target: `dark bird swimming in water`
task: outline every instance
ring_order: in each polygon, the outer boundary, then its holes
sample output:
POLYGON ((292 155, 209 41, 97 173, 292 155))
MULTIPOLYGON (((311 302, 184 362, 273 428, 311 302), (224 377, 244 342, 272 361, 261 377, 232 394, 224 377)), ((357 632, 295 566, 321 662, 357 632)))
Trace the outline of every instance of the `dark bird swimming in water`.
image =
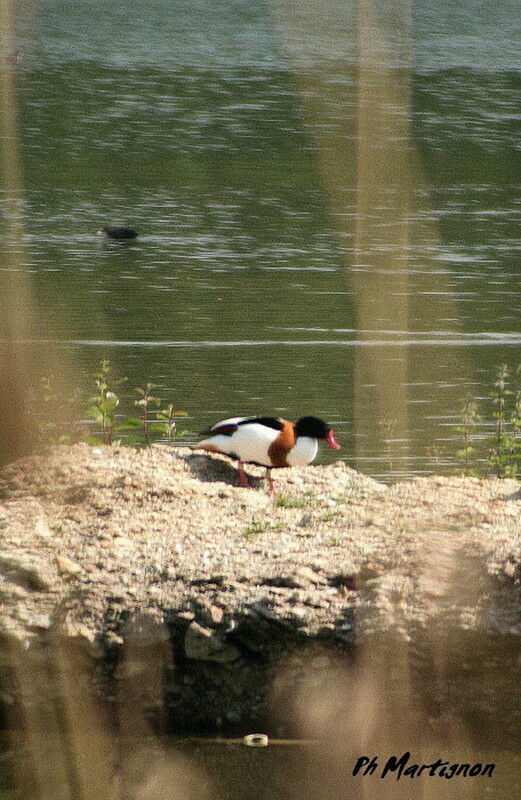
POLYGON ((137 236, 137 232, 133 229, 125 227, 111 227, 103 226, 98 232, 98 234, 110 239, 122 241, 135 239, 137 236))

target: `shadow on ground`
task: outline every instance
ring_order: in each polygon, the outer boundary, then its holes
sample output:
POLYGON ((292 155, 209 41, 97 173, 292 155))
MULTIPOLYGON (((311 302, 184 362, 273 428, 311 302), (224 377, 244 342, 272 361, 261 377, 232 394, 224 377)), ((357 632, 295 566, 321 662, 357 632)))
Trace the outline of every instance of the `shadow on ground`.
MULTIPOLYGON (((187 456, 186 461, 192 473, 202 481, 211 482, 223 482, 238 487, 240 486, 239 472, 235 464, 218 455, 201 454, 195 453, 187 456)), ((265 483, 264 477, 253 476, 248 470, 248 480, 252 488, 260 489, 264 487, 265 483)))

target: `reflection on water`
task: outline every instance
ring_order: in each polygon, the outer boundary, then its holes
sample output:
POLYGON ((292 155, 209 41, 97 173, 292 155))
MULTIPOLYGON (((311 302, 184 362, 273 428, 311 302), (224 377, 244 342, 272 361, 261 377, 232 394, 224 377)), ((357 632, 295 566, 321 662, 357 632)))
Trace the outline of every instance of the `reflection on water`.
POLYGON ((216 790, 212 796, 221 800, 264 800, 275 797, 280 798, 349 798, 353 800, 373 798, 420 798, 429 796, 450 798, 471 797, 475 800, 490 798, 513 800, 517 797, 516 786, 520 773, 521 761, 514 752, 489 750, 483 751, 445 750, 439 746, 412 752, 408 764, 433 764, 439 759, 450 764, 496 764, 491 778, 454 778, 451 784, 437 775, 417 781, 422 786, 414 786, 410 776, 397 777, 397 772, 391 772, 381 778, 387 759, 394 755, 398 761, 407 751, 407 744, 404 750, 367 752, 366 758, 376 757, 377 767, 373 775, 352 776, 358 757, 355 752, 345 751, 343 756, 325 763, 323 748, 311 742, 275 742, 262 751, 250 749, 237 742, 208 742, 200 741, 171 745, 187 753, 215 778, 216 790))
MULTIPOLYGON (((425 579, 436 593, 427 595, 427 617, 421 617, 421 599, 404 636, 391 629, 360 637, 355 647, 322 649, 316 641, 305 648, 283 634, 267 660, 245 647, 239 666, 188 660, 172 645, 167 625, 155 614, 136 613, 123 624, 123 643, 102 667, 82 638, 62 637, 57 627, 50 629, 45 640, 24 647, 14 638, 3 637, 0 694, 4 719, 10 725, 0 742, 0 797, 48 800, 88 797, 136 800, 269 800, 273 797, 365 800, 432 797, 507 800, 517 798, 521 774, 520 727, 519 637, 513 633, 491 634, 454 625, 472 594, 481 597, 485 584, 472 559, 458 557, 458 544, 450 535, 433 532, 426 541, 425 579), (389 775, 383 780, 379 774, 390 755, 399 757, 410 751, 410 763, 496 764, 491 777, 446 779, 442 776, 389 775), (255 659, 255 691, 270 701, 262 720, 252 718, 247 705, 237 714, 237 695, 247 687, 238 677, 253 655, 255 659), (267 732, 271 739, 286 737, 265 748, 246 748, 240 740, 179 738, 180 730, 196 730, 204 719, 209 735, 267 732), (363 756, 378 760, 378 773, 353 777, 354 764, 363 756), (192 704, 194 680, 209 703, 195 709, 192 727, 184 703, 192 704)), ((505 586, 488 583, 490 591, 505 594, 505 586)), ((398 616, 401 600, 388 599, 398 616)), ((368 607, 365 611, 376 620, 381 611, 368 607)), ((355 625, 364 612, 356 610, 352 618, 355 625)))
MULTIPOLYGON (((485 396, 501 361, 516 367, 520 301, 516 259, 520 236, 515 224, 518 164, 515 96, 519 86, 510 0, 496 2, 494 16, 470 3, 414 4, 413 16, 387 2, 357 4, 329 3, 327 16, 314 2, 290 16, 284 3, 209 3, 120 3, 109 12, 99 0, 36 4, 26 0, 18 25, 17 58, 12 62, 18 93, 26 234, 2 261, 0 281, 17 269, 30 274, 39 311, 30 339, 56 343, 33 353, 41 362, 66 350, 75 359, 83 386, 108 348, 101 342, 126 343, 109 351, 116 369, 133 386, 151 380, 192 415, 194 431, 220 415, 280 410, 292 418, 311 411, 332 420, 354 465, 386 478, 452 467, 454 428, 465 395, 485 396), (134 245, 101 244, 94 234, 101 223, 130 224, 142 234, 134 245), (248 342, 248 352, 230 346, 248 342)), ((9 208, 7 185, 0 203, 9 208)))
MULTIPOLYGON (((155 764, 159 771, 155 781, 150 778, 141 785, 139 797, 166 800, 182 797, 186 800, 262 800, 308 800, 322 798, 358 800, 404 798, 417 800, 428 797, 467 798, 474 800, 517 800, 521 765, 521 760, 515 750, 458 750, 440 745, 413 751, 406 749, 367 751, 365 758, 376 759, 374 774, 352 776, 359 757, 355 751, 345 753, 339 757, 324 758, 323 746, 310 742, 273 740, 266 749, 245 747, 240 740, 191 740, 165 739, 160 750, 152 739, 134 740, 134 746, 147 760, 151 775, 155 764), (393 757, 398 761, 408 752, 407 766, 427 764, 432 765, 439 761, 450 771, 453 764, 461 765, 461 774, 448 781, 440 773, 442 766, 437 767, 432 778, 425 769, 423 777, 398 776, 397 769, 380 778, 388 760, 393 757), (470 769, 479 764, 483 767, 494 764, 491 776, 469 776, 470 769), (179 795, 179 783, 185 792, 179 795), (185 781, 179 779, 185 770, 185 781)), ((0 758, 5 764, 0 769, 0 797, 11 800, 15 797, 9 788, 9 782, 2 781, 2 773, 16 755, 13 751, 1 753, 0 758)))
MULTIPOLYGON (((165 709, 158 703, 143 705, 143 700, 163 691, 169 651, 129 637, 122 652, 112 704, 102 706, 91 682, 84 646, 50 640, 40 652, 17 653, 15 648, 7 648, 7 663, 17 679, 16 688, 24 713, 14 717, 12 707, 6 711, 13 728, 0 740, 0 796, 6 800, 50 800, 86 797, 143 800, 266 800, 274 797, 301 800, 377 800, 423 800, 430 797, 513 800, 518 797, 521 765, 519 750, 519 645, 515 639, 467 635, 462 630, 418 631, 411 644, 392 636, 372 639, 358 646, 355 663, 338 652, 328 659, 316 651, 285 653, 278 672, 273 673, 271 720, 260 728, 300 734, 300 740, 271 738, 268 748, 247 748, 239 738, 205 739, 166 735, 160 721, 165 709), (397 760, 408 752, 407 766, 439 763, 432 775, 390 772, 382 779, 383 767, 393 755, 397 760), (455 776, 449 780, 440 772, 443 765, 495 765, 489 776, 455 776), (352 775, 359 758, 376 759, 373 771, 352 775), (301 665, 297 682, 291 660, 301 665)), ((242 729, 259 732, 259 724, 243 720, 242 729)), ((166 729, 176 729, 175 712, 167 721, 166 729)))

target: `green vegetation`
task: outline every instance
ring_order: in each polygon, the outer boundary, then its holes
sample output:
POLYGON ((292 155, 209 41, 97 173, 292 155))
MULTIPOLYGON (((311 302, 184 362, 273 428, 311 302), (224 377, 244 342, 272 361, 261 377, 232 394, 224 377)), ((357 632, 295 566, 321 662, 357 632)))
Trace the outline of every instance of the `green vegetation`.
MULTIPOLYGON (((340 505, 348 503, 350 499, 350 496, 344 493, 342 493, 333 498, 336 503, 340 505)), ((356 490, 355 489, 355 485, 353 480, 350 480, 348 488, 352 491, 356 490)))
POLYGON ((325 541, 325 545, 329 547, 336 547, 340 546, 341 543, 339 538, 337 537, 330 537, 325 541))
POLYGON ((113 440, 112 436, 115 420, 115 413, 120 401, 115 389, 124 382, 127 378, 115 379, 112 378, 111 373, 110 361, 103 359, 100 365, 100 371, 94 375, 97 390, 97 394, 89 399, 89 405, 86 410, 86 414, 97 423, 101 425, 102 439, 105 443, 111 444, 113 440))
POLYGON ((158 410, 152 410, 151 406, 159 406, 162 400, 152 394, 155 384, 148 381, 144 388, 136 387, 139 398, 133 402, 141 411, 140 417, 126 416, 119 412, 121 405, 120 387, 128 378, 114 378, 110 361, 103 358, 98 371, 93 375, 96 393, 88 399, 87 406, 76 388, 69 398, 63 390, 58 379, 53 376, 43 378, 40 385, 30 395, 31 411, 38 423, 39 441, 40 446, 51 444, 67 444, 77 441, 86 441, 92 444, 111 444, 115 442, 114 434, 119 433, 126 444, 147 444, 152 440, 165 438, 172 443, 177 436, 185 436, 190 431, 177 429, 177 419, 187 416, 187 412, 179 410, 171 403, 158 410), (86 417, 81 423, 80 416, 86 417))
MULTIPOLYGON (((498 477, 516 477, 519 469, 519 461, 521 453, 521 444, 519 437, 521 422, 521 388, 514 391, 511 387, 511 375, 507 365, 503 364, 499 370, 491 396, 495 409, 492 416, 495 420, 495 429, 493 440, 488 459, 488 464, 498 477)), ((517 368, 517 376, 519 377, 521 368, 517 368)))
POLYGON ((246 537, 246 538, 260 534, 268 531, 274 533, 280 533, 287 527, 281 522, 269 522, 264 520, 260 521, 258 520, 252 520, 251 524, 245 527, 242 531, 242 535, 246 537))
POLYGON ((134 401, 134 405, 138 407, 142 410, 142 417, 141 419, 144 439, 147 444, 149 441, 149 406, 152 404, 159 405, 161 401, 159 398, 152 395, 152 389, 156 388, 156 384, 147 381, 146 387, 144 389, 140 387, 135 387, 135 391, 140 395, 140 399, 134 401))
POLYGON ((320 519, 323 522, 329 522, 335 520, 338 515, 338 512, 331 511, 323 514, 320 519))
POLYGON ((186 411, 176 410, 172 404, 169 405, 157 412, 156 415, 158 421, 162 421, 162 425, 157 428, 164 433, 169 442, 174 441, 176 437, 185 435, 190 432, 186 430, 178 430, 176 426, 176 418, 188 416, 186 411))
POLYGON ((270 523, 263 521, 253 521, 250 525, 245 527, 242 532, 243 536, 248 537, 252 536, 257 535, 266 531, 270 528, 270 523))
POLYGON ((461 413, 462 419, 462 424, 456 428, 456 431, 462 435, 462 447, 456 451, 456 455, 461 465, 461 472, 465 475, 476 475, 477 471, 474 465, 474 459, 476 458, 477 450, 473 443, 477 432, 477 428, 478 424, 481 420, 478 410, 478 404, 476 400, 468 398, 463 405, 461 413))
POLYGON ((517 368, 514 375, 506 364, 502 364, 497 371, 497 376, 486 402, 485 412, 489 414, 488 421, 480 411, 478 400, 466 399, 462 409, 462 424, 456 429, 462 435, 462 447, 455 453, 461 465, 461 473, 467 475, 494 474, 498 477, 517 477, 520 473, 521 445, 521 388, 513 383, 515 377, 519 383, 521 367, 517 368), (490 431, 488 436, 478 436, 478 429, 481 426, 490 431))
POLYGON ((275 497, 275 506, 283 508, 302 508, 306 507, 309 503, 309 497, 303 496, 291 496, 280 494, 275 497))
MULTIPOLYGON (((77 389, 67 395, 56 376, 45 377, 30 395, 31 413, 37 418, 40 444, 64 444, 82 440, 92 443, 113 444, 115 432, 123 434, 124 442, 130 444, 148 444, 151 440, 166 439, 172 443, 178 436, 186 436, 190 431, 177 428, 179 418, 187 417, 187 412, 178 410, 171 402, 158 410, 151 407, 161 405, 161 399, 153 394, 156 384, 148 381, 144 387, 135 387, 139 397, 133 403, 142 412, 139 418, 116 413, 120 408, 119 388, 127 379, 113 377, 110 360, 103 359, 94 377, 96 392, 89 400, 86 408, 77 389), (82 410, 97 429, 94 434, 79 419, 82 410)), ((520 477, 521 470, 521 366, 514 371, 503 363, 497 371, 492 390, 487 397, 481 400, 466 398, 461 408, 461 424, 455 429, 461 435, 461 444, 455 454, 461 474, 473 476, 493 474, 499 477, 520 477)), ((304 508, 314 504, 316 499, 312 491, 297 495, 278 494, 273 503, 280 508, 304 508)), ((244 535, 252 535, 267 529, 262 523, 254 523, 244 530, 244 535)), ((348 502, 348 497, 343 493, 335 499, 338 504, 348 502)), ((333 520, 333 512, 327 512, 322 521, 333 520)))
POLYGON ((111 369, 109 360, 102 360, 100 372, 95 375, 96 386, 99 393, 88 401, 92 404, 87 410, 87 415, 101 426, 102 441, 109 444, 113 442, 112 435, 114 431, 124 433, 126 442, 134 444, 148 444, 152 437, 159 438, 164 434, 169 441, 174 441, 176 435, 189 433, 186 431, 176 431, 176 418, 186 416, 187 412, 175 410, 173 403, 158 411, 152 411, 151 406, 159 406, 161 402, 160 398, 153 395, 152 391, 156 388, 156 384, 148 381, 144 387, 134 387, 139 397, 134 403, 141 411, 141 418, 126 417, 115 426, 115 413, 120 403, 120 399, 114 390, 128 379, 124 378, 115 380, 110 376, 111 369))

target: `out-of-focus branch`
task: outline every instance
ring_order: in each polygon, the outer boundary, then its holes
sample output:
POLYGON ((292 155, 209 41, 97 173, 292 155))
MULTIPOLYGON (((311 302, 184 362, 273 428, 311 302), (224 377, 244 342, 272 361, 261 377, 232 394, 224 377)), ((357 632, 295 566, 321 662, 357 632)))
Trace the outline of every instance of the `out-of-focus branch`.
POLYGON ((32 315, 32 295, 24 248, 23 182, 20 153, 18 112, 15 75, 16 52, 14 30, 14 17, 15 9, 13 0, 0 0, 0 186, 3 196, 2 231, 0 252, 0 465, 29 452, 32 442, 31 422, 27 407, 27 389, 31 366, 26 342, 30 335, 32 315))

